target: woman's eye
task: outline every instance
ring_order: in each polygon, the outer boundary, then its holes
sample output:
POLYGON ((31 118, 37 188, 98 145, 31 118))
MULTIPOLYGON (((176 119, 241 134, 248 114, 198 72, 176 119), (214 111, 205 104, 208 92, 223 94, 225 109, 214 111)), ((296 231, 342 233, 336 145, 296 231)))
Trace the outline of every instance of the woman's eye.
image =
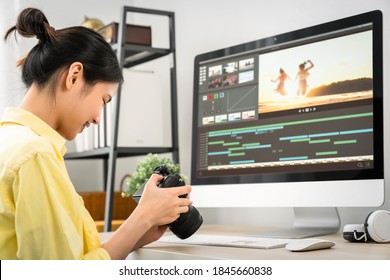
POLYGON ((111 97, 104 97, 103 99, 102 97, 103 105, 105 105, 111 101, 111 97))

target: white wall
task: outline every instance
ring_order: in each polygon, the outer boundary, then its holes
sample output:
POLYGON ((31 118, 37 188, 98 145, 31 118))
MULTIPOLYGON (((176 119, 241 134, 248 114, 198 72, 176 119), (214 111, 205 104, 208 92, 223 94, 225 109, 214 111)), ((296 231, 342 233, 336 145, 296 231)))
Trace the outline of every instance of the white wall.
MULTIPOLYGON (((390 102, 386 97, 386 91, 389 87, 388 81, 390 62, 390 35, 390 19, 390 0, 325 0, 321 1, 303 0, 243 0, 239 1, 227 0, 199 0, 195 1, 183 0, 139 0, 129 1, 119 0, 103 1, 89 0, 77 1, 73 0, 61 1, 39 0, 33 1, 21 0, 17 2, 20 7, 35 6, 44 10, 53 26, 57 28, 64 26, 79 24, 85 15, 102 19, 105 23, 118 20, 120 7, 124 4, 148 8, 166 10, 175 12, 176 26, 176 46, 178 91, 180 159, 183 172, 189 175, 191 163, 190 155, 191 147, 192 102, 193 78, 193 59, 197 54, 270 36, 376 9, 382 10, 384 17, 384 70, 385 120, 389 119, 389 110, 390 102)), ((241 209, 203 209, 202 212, 208 222, 221 222, 244 223, 277 226, 290 224, 292 219, 292 211, 288 208, 282 208, 272 209, 272 218, 267 217, 270 209, 260 209, 255 210, 241 209)), ((102 163, 89 161, 82 163, 68 163, 71 175, 77 187, 82 189, 95 188, 102 185, 102 176, 85 176, 85 174, 99 172, 102 163)), ((360 223, 371 209, 348 208, 340 210, 342 223, 360 223)), ((134 170, 137 159, 121 159, 117 172, 117 183, 122 175, 134 170)), ((0 114, 4 103, 4 93, 9 91, 1 79, 0 90, 0 114)), ((3 12, 15 8, 6 6, 1 11, 1 32, 3 32, 3 12)), ((390 209, 390 194, 387 190, 384 208, 390 209)), ((388 149, 385 145, 385 163, 388 167, 390 158, 388 149)), ((389 132, 385 121, 385 143, 389 141, 389 132)), ((0 58, 3 66, 4 56, 0 48, 0 58)), ((8 67, 13 68, 11 61, 5 60, 8 67)), ((390 170, 386 169, 384 174, 388 179, 390 170)), ((8 19, 12 18, 9 14, 4 12, 4 16, 8 19)), ((10 85, 14 89, 18 89, 18 85, 10 85)), ((388 183, 386 189, 390 188, 388 183)), ((161 34, 157 32, 156 36, 161 34)))

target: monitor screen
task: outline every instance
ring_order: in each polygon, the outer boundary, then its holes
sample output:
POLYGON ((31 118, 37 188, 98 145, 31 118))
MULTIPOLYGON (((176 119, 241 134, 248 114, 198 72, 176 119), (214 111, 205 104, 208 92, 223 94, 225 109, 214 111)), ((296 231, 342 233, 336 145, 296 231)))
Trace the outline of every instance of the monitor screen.
POLYGON ((346 25, 330 24, 329 29, 322 25, 269 38, 197 56, 195 62, 195 79, 192 183, 220 183, 304 180, 332 180, 366 178, 383 178, 382 84, 381 71, 378 59, 380 54, 374 40, 373 21, 355 23, 351 18, 346 25))
MULTIPOLYGON (((196 56, 195 61, 191 184, 209 186, 223 184, 243 184, 264 183, 326 182, 330 187, 329 181, 347 181, 366 180, 380 182, 379 192, 382 196, 374 205, 383 202, 383 165, 382 36, 382 16, 380 10, 362 14, 206 53, 196 56)), ((299 200, 288 206, 300 205, 299 200)), ((337 206, 343 206, 342 200, 337 206)), ((358 207, 361 202, 355 202, 358 207)))

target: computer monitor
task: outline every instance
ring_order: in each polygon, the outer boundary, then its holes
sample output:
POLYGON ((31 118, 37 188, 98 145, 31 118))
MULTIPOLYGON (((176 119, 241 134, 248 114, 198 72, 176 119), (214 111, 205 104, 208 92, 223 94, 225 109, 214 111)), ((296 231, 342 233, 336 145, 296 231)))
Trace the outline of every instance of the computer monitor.
POLYGON ((379 10, 366 13, 206 53, 196 56, 194 64, 194 90, 191 183, 193 187, 191 197, 198 207, 295 207, 295 227, 286 237, 302 237, 319 235, 339 231, 340 221, 336 207, 367 207, 380 206, 384 201, 383 110, 382 35, 382 14, 379 10))

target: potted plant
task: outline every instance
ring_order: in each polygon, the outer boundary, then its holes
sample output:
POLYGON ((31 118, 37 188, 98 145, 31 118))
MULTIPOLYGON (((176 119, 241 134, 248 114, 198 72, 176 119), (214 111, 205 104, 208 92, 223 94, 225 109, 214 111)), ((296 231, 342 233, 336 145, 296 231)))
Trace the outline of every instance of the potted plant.
POLYGON ((137 166, 135 172, 130 176, 128 178, 126 183, 127 189, 122 192, 122 197, 128 197, 134 194, 149 178, 153 173, 153 171, 157 166, 165 164, 173 173, 178 173, 184 181, 187 178, 180 173, 180 166, 167 157, 160 157, 156 154, 149 153, 144 160, 140 161, 137 166))

